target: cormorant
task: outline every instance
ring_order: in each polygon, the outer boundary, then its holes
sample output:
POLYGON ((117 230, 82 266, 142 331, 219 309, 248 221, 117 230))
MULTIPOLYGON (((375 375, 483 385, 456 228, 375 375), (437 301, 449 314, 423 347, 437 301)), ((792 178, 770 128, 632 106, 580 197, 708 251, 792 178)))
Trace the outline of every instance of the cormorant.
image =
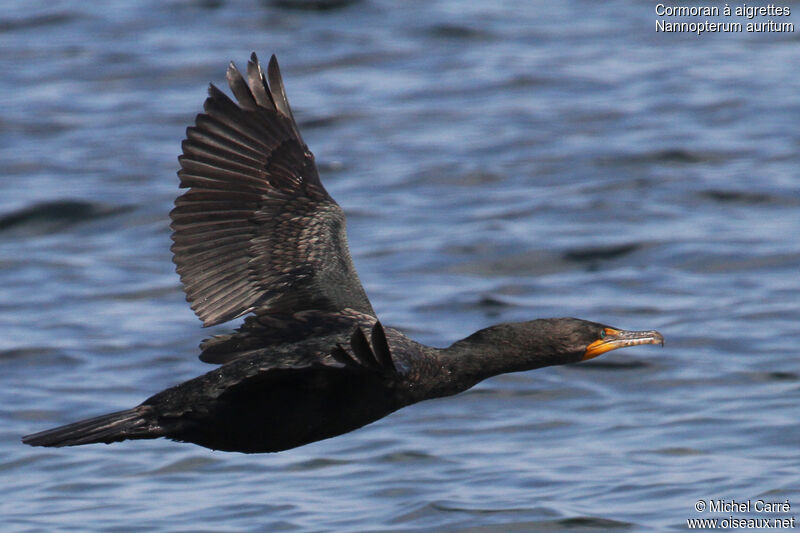
POLYGON ((189 189, 178 198, 171 213, 174 260, 191 307, 207 327, 251 313, 236 332, 207 339, 201 345, 203 362, 222 365, 206 374, 160 392, 138 406, 23 437, 24 443, 36 446, 64 446, 166 437, 215 449, 251 453, 280 451, 349 432, 419 401, 456 394, 498 374, 578 362, 627 345, 664 343, 657 331, 627 331, 575 318, 552 318, 496 325, 479 331, 441 350, 422 345, 379 322, 354 269, 347 244, 343 211, 322 186, 312 154, 303 141, 288 103, 275 55, 271 59, 265 75, 254 53, 243 76, 231 62, 226 77, 238 105, 212 84, 203 108, 182 144, 180 187, 189 189))

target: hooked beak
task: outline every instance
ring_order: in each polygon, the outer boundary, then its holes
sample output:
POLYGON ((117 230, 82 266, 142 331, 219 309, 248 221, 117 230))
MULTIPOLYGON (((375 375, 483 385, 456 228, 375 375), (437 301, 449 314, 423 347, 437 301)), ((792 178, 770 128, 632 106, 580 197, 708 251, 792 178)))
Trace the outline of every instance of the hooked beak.
POLYGON ((664 338, 660 333, 654 330, 646 331, 630 331, 618 330, 611 328, 605 328, 606 336, 592 343, 587 347, 582 360, 591 359, 609 351, 625 347, 646 344, 659 344, 664 345, 664 338))

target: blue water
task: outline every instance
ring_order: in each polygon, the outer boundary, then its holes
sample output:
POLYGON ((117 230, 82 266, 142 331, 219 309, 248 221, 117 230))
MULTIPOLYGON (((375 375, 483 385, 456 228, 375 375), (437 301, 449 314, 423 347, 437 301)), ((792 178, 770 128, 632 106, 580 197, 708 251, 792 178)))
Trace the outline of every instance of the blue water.
POLYGON ((800 76, 800 34, 656 34, 653 2, 290 1, 60 2, 7 1, 0 15, 0 507, 2 531, 588 531, 685 530, 687 518, 732 515, 694 511, 697 499, 791 501, 789 514, 734 513, 737 518, 800 516, 800 358, 800 181, 800 76), (315 153, 327 188, 347 212, 353 257, 380 319, 421 341, 441 346, 494 322, 574 315, 628 329, 660 329, 667 346, 626 349, 585 364, 497 377, 462 395, 412 406, 354 433, 278 454, 246 456, 160 440, 60 449, 23 447, 21 435, 137 404, 152 393, 211 369, 196 358, 202 337, 229 330, 230 324, 203 331, 187 305, 171 262, 168 212, 177 193, 176 160, 185 128, 199 111, 209 80, 222 86, 228 60, 244 64, 251 51, 277 55, 304 138, 315 153))

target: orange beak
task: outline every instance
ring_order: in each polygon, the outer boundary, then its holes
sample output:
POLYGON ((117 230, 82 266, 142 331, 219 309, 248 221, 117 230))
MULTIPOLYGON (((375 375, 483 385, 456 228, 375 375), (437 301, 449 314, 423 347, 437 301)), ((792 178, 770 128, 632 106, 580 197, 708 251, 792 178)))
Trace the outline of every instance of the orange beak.
POLYGON ((587 346, 582 360, 591 359, 609 351, 625 347, 646 344, 664 344, 664 338, 660 333, 654 330, 646 331, 632 331, 618 330, 611 328, 605 328, 605 336, 587 346))

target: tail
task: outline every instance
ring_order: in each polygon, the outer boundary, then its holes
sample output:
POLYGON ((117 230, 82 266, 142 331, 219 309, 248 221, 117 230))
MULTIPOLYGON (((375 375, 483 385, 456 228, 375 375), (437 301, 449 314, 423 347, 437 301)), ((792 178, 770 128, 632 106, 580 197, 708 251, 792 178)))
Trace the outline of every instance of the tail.
POLYGON ((21 439, 23 443, 33 446, 59 447, 98 443, 110 443, 130 439, 156 438, 164 435, 159 426, 151 420, 149 406, 139 406, 132 409, 108 414, 25 436, 21 439))

